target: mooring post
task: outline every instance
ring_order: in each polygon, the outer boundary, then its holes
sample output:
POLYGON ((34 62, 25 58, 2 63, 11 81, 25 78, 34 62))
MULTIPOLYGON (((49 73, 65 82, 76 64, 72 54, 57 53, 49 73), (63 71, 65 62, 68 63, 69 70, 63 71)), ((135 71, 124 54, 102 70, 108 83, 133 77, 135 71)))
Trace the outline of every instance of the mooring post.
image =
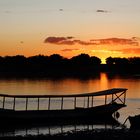
POLYGON ((37 110, 39 110, 40 101, 38 96, 38 103, 37 110))
POLYGON ((89 97, 88 95, 87 104, 87 108, 89 108, 89 97))
POLYGON ((74 97, 74 110, 76 107, 76 97, 74 97))
POLYGON ((48 106, 48 110, 50 110, 50 98, 49 96, 48 106))
POLYGON ((61 111, 63 108, 63 96, 61 99, 61 111))
POLYGON ((93 95, 92 98, 92 102, 91 106, 93 107, 93 95))
POLYGON ((28 98, 26 98, 26 112, 28 108, 28 98))
POLYGON ((107 95, 105 95, 105 106, 107 103, 107 95))
POLYGON ((5 95, 3 98, 3 110, 5 106, 5 95))
POLYGON ((13 108, 14 111, 15 109, 15 98, 14 96, 13 108))

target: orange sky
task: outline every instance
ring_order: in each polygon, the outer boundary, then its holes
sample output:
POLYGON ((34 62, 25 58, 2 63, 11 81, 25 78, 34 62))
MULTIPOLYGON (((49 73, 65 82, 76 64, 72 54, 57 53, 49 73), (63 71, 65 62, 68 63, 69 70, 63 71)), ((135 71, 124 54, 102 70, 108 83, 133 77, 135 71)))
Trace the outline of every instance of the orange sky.
POLYGON ((77 55, 81 53, 88 53, 89 55, 96 56, 102 59, 102 63, 105 63, 105 59, 110 56, 115 57, 129 57, 140 56, 140 44, 139 46, 140 38, 140 15, 139 17, 140 10, 139 6, 140 2, 139 0, 103 0, 105 1, 99 0, 59 0, 26 0, 22 1, 16 0, 0 0, 0 24, 1 22, 0 31, 0 56, 13 55, 23 55, 28 56, 41 54, 46 55, 50 55, 56 53, 69 58, 73 56, 77 55))

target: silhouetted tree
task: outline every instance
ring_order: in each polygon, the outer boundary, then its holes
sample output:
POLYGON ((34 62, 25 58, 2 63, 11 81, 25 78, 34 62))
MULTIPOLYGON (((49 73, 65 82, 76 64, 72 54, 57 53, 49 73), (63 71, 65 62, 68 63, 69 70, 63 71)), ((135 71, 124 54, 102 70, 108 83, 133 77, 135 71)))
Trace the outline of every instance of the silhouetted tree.
POLYGON ((125 65, 129 63, 128 59, 126 58, 114 58, 114 63, 118 65, 125 65))
POLYGON ((24 65, 26 62, 26 58, 24 56, 20 55, 15 55, 17 56, 8 56, 4 57, 4 61, 7 66, 9 65, 10 66, 16 67, 20 67, 24 65))
POLYGON ((27 58, 28 63, 28 67, 27 67, 29 72, 32 72, 30 73, 34 72, 41 73, 46 71, 48 64, 48 56, 40 55, 35 55, 37 56, 32 56, 27 58))
POLYGON ((0 71, 3 71, 4 69, 4 58, 0 56, 0 71))
POLYGON ((65 57, 60 56, 62 55, 56 54, 52 54, 54 55, 49 56, 49 66, 62 66, 64 58, 65 57))
POLYGON ((4 64, 3 63, 4 58, 0 56, 0 65, 4 64))
POLYGON ((46 65, 48 61, 48 56, 40 55, 35 55, 37 56, 32 56, 27 58, 29 63, 35 65, 46 65))
POLYGON ((110 64, 110 65, 114 64, 121 65, 126 65, 127 64, 128 65, 129 64, 129 60, 126 58, 121 58, 117 57, 113 58, 112 57, 108 57, 107 59, 106 57, 106 64, 110 64))
POLYGON ((109 57, 107 58, 106 59, 106 64, 110 65, 114 64, 114 58, 110 57, 109 57))
POLYGON ((132 58, 128 58, 130 64, 139 65, 140 65, 140 57, 130 57, 132 58))
POLYGON ((77 56, 72 57, 71 60, 72 64, 78 66, 78 65, 81 66, 85 66, 90 65, 90 56, 87 54, 81 53, 83 54, 81 54, 77 56))
POLYGON ((91 58, 90 56, 91 65, 100 65, 101 63, 101 59, 97 58, 99 57, 92 56, 91 58))
POLYGON ((53 54, 52 56, 51 54, 49 58, 50 60, 55 62, 56 61, 60 61, 64 58, 60 55, 58 54, 53 54))

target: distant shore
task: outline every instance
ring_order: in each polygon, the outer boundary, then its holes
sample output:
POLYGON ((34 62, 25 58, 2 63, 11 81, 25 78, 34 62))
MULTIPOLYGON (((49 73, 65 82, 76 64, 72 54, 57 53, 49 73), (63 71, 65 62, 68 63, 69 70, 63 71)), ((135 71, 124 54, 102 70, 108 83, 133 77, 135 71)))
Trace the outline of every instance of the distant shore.
POLYGON ((111 58, 113 57, 106 58, 106 64, 101 64, 101 59, 95 56, 90 56, 87 54, 81 54, 77 56, 72 57, 71 59, 65 58, 62 56, 58 54, 54 54, 50 56, 39 55, 35 56, 27 57, 21 55, 0 57, 0 77, 4 77, 2 76, 9 77, 59 77, 91 77, 98 76, 99 73, 103 72, 113 74, 135 74, 139 75, 140 73, 140 57, 126 58, 111 58))

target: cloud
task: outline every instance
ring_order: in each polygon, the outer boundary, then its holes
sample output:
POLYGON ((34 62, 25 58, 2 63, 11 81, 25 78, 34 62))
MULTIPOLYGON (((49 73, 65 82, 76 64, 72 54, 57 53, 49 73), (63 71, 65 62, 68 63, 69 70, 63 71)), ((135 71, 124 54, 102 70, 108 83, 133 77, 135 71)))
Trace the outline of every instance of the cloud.
POLYGON ((108 13, 110 11, 99 9, 97 10, 96 11, 96 12, 101 13, 108 13))
POLYGON ((114 54, 118 54, 116 55, 121 54, 125 54, 129 55, 127 54, 135 56, 138 55, 140 55, 140 48, 126 48, 126 49, 112 50, 103 50, 105 49, 97 50, 90 50, 94 53, 101 53, 114 54))
POLYGON ((73 39, 75 37, 69 36, 68 35, 67 39, 73 39))
POLYGON ((125 54, 129 54, 140 55, 140 48, 127 48, 127 49, 115 50, 121 52, 125 54))
POLYGON ((96 43, 88 41, 75 40, 73 40, 73 42, 81 45, 86 45, 84 46, 89 45, 96 45, 96 43))
POLYGON ((59 11, 63 11, 63 9, 59 9, 59 11))
POLYGON ((66 38, 64 37, 50 37, 46 38, 44 42, 47 43, 59 43, 66 40, 66 38))
POLYGON ((4 10, 6 11, 1 11, 6 14, 11 14, 13 12, 9 10, 4 10))
POLYGON ((44 41, 44 43, 49 43, 53 44, 62 45, 62 44, 65 45, 74 45, 74 44, 73 40, 70 40, 74 38, 73 37, 69 36, 71 37, 47 37, 44 41))
POLYGON ((22 44, 25 42, 21 41, 19 42, 22 44))
POLYGON ((139 46, 139 42, 135 39, 133 38, 129 39, 121 38, 108 38, 104 39, 94 39, 90 40, 90 41, 95 43, 99 45, 109 45, 107 44, 114 45, 128 45, 139 46))
POLYGON ((76 51, 80 49, 64 49, 60 51, 68 52, 71 51, 76 51))
POLYGON ((117 50, 106 50, 102 49, 104 50, 91 50, 92 52, 97 53, 101 53, 114 54, 122 54, 122 52, 117 50))
POLYGON ((132 37, 133 41, 134 40, 140 41, 140 37, 132 37))
POLYGON ((60 45, 72 45, 76 44, 85 45, 95 45, 95 43, 93 42, 84 41, 80 40, 74 40, 74 37, 70 36, 68 37, 47 37, 44 41, 44 43, 48 43, 60 45))
POLYGON ((47 37, 44 41, 44 43, 48 43, 60 45, 73 45, 78 44, 87 46, 88 45, 126 45, 139 46, 139 42, 136 37, 133 37, 129 39, 123 38, 113 38, 97 39, 92 39, 89 41, 85 41, 73 39, 75 38, 71 36, 67 37, 47 37))

